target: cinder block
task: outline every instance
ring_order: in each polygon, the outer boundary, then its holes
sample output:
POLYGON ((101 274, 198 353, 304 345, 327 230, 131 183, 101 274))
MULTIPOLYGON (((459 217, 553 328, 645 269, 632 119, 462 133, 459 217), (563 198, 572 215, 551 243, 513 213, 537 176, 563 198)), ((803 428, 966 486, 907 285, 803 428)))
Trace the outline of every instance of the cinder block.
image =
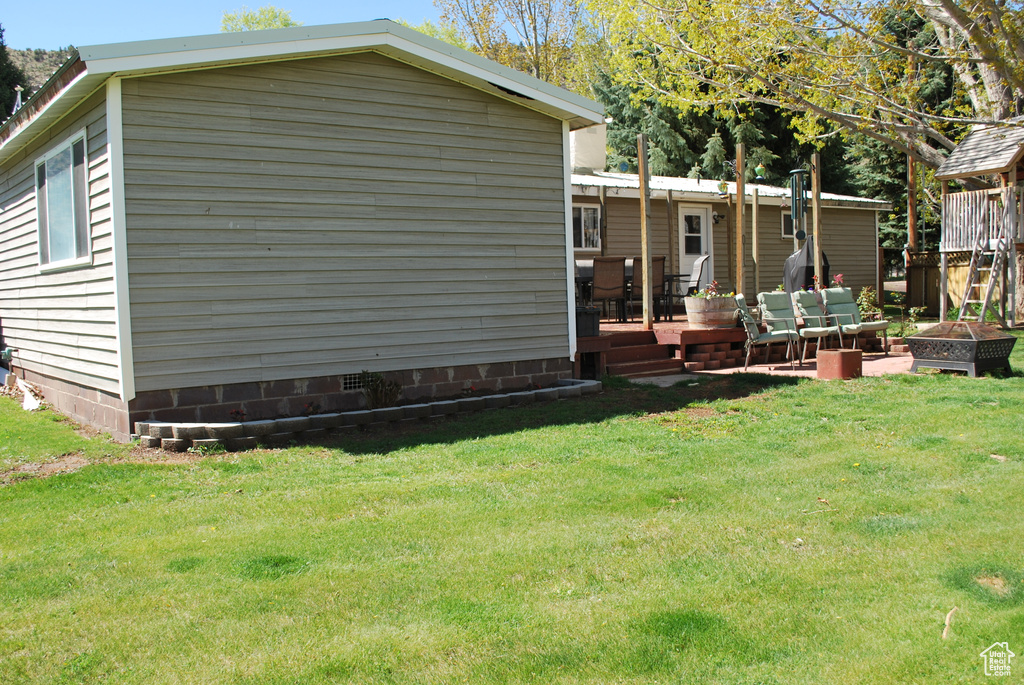
MULTIPOLYGON (((560 395, 560 387, 574 387, 572 386, 561 386, 557 387, 545 388, 540 390, 534 391, 535 396, 537 401, 543 402, 544 401, 553 401, 559 399, 560 395)), ((583 387, 579 386, 582 395, 583 387)))
POLYGON ((340 417, 340 413, 326 413, 324 414, 317 414, 309 416, 311 429, 324 429, 326 430, 335 428, 339 426, 341 422, 340 417))
POLYGON ((558 387, 559 398, 562 399, 574 398, 582 396, 582 388, 578 385, 567 385, 558 387))
POLYGON ((684 362, 684 367, 687 372, 692 372, 703 371, 705 367, 704 362, 684 362))
POLYGON ((172 425, 168 423, 150 423, 149 428, 149 433, 151 437, 160 438, 173 438, 172 425))
POLYGON ((498 394, 485 397, 485 407, 488 409, 494 409, 507 407, 511 405, 512 401, 511 397, 507 394, 498 394))
POLYGON ((145 448, 154 448, 158 449, 161 448, 161 438, 158 438, 147 435, 143 435, 139 437, 140 445, 145 448))
POLYGON ((405 418, 411 420, 418 420, 426 418, 432 415, 433 410, 430 404, 422 403, 418 404, 408 405, 402 407, 405 418))
POLYGON ((205 439, 223 440, 243 437, 245 435, 243 424, 239 423, 211 423, 205 425, 205 439))
POLYGON ((261 441, 269 446, 280 447, 289 445, 296 437, 294 433, 290 432, 279 432, 264 436, 261 441))
POLYGON ((404 407, 388 407, 374 410, 375 414, 375 421, 387 423, 399 421, 405 417, 404 407))
POLYGON ((277 422, 274 420, 262 420, 256 421, 246 422, 242 424, 244 436, 253 437, 257 438, 279 432, 277 428, 277 422))
POLYGON ((731 348, 731 343, 727 342, 723 342, 721 343, 716 343, 714 346, 714 352, 726 352, 731 348))
POLYGON ((711 353, 696 353, 692 354, 687 354, 687 361, 694 362, 698 362, 705 363, 711 360, 711 353))
POLYGON ((214 448, 221 447, 226 449, 224 443, 220 440, 212 438, 203 438, 191 441, 194 447, 199 447, 214 448))
POLYGON ((311 421, 309 417, 303 416, 298 417, 290 417, 277 420, 278 430, 282 432, 301 432, 309 429, 311 425, 311 421))
POLYGON ((720 361, 725 360, 728 356, 728 352, 724 350, 720 351, 715 351, 710 354, 711 360, 715 360, 720 361))
POLYGON ((369 424, 373 420, 374 412, 371 410, 358 410, 356 411, 343 413, 341 417, 342 425, 364 425, 369 424))
POLYGON ((161 448, 166 451, 175 452, 184 452, 192 445, 192 440, 169 438, 161 438, 161 448))
POLYGON ((483 397, 467 397, 456 400, 459 412, 467 412, 480 411, 485 408, 485 401, 483 397))
POLYGON ((226 448, 230 451, 245 451, 255 449, 258 447, 258 438, 255 436, 248 436, 244 437, 230 439, 226 441, 226 448))
POLYGON ((433 403, 433 415, 438 416, 453 414, 458 411, 458 403, 454 400, 437 402, 433 403))
POLYGON ((172 425, 172 437, 179 439, 190 439, 203 438, 207 437, 205 431, 205 424, 189 423, 177 424, 172 425))
POLYGON ((704 366, 705 370, 713 370, 721 368, 722 362, 718 360, 709 360, 711 361, 704 362, 704 366))

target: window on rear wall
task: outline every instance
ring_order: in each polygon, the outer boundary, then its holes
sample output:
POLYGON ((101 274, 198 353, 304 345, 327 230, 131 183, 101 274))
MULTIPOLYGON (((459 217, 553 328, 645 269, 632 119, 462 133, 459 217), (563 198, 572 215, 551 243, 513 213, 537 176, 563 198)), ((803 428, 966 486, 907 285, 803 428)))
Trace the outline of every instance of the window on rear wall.
POLYGON ((573 207, 573 238, 574 248, 584 250, 593 250, 597 251, 601 250, 600 237, 600 207, 595 205, 578 205, 573 207))
POLYGON ((87 197, 87 163, 85 149, 86 134, 84 130, 65 141, 36 161, 35 176, 39 238, 39 262, 41 266, 53 268, 90 263, 90 242, 87 197))
POLYGON ((787 211, 782 211, 782 228, 781 235, 782 239, 792 239, 794 236, 794 227, 791 212, 787 211))

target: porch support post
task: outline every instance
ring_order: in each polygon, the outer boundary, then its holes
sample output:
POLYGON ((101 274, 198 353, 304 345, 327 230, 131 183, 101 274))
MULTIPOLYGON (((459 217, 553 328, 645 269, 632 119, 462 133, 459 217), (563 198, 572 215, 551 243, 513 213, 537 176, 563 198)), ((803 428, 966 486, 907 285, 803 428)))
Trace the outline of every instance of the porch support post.
POLYGON ((670 273, 678 273, 679 269, 679 261, 677 245, 678 235, 677 236, 676 222, 673 210, 674 206, 673 190, 667 190, 666 199, 669 254, 667 260, 670 273))
POLYGON ((939 321, 942 322, 946 321, 946 314, 948 298, 948 258, 944 248, 945 241, 949 238, 946 233, 950 224, 950 217, 946 217, 947 205, 946 198, 949 192, 949 186, 948 181, 943 180, 941 183, 941 205, 942 209, 940 235, 940 270, 939 321))
POLYGON ((754 294, 760 292, 760 271, 759 248, 759 197, 758 188, 755 186, 752 190, 752 232, 751 249, 753 262, 754 294))
MULTIPOLYGON (((642 281, 643 285, 643 330, 653 330, 653 290, 650 276, 652 269, 651 238, 649 230, 651 215, 647 138, 645 134, 640 133, 637 138, 639 180, 642 197, 641 236, 642 281)), ((638 266, 634 262, 634 283, 638 266)))
POLYGON ((942 322, 946 321, 946 315, 948 295, 948 254, 945 252, 940 252, 940 292, 939 321, 942 322))
POLYGON ((821 156, 819 152, 815 152, 812 156, 812 167, 811 171, 812 181, 812 216, 814 247, 814 266, 815 274, 818 278, 819 287, 826 287, 830 284, 824 282, 822 275, 822 268, 823 262, 822 257, 821 232, 821 194, 820 190, 821 164, 821 156))
POLYGON ((734 289, 737 294, 742 292, 745 288, 744 257, 744 218, 745 200, 744 165, 745 147, 743 143, 737 143, 736 148, 736 235, 735 239, 736 243, 735 256, 736 260, 734 289))

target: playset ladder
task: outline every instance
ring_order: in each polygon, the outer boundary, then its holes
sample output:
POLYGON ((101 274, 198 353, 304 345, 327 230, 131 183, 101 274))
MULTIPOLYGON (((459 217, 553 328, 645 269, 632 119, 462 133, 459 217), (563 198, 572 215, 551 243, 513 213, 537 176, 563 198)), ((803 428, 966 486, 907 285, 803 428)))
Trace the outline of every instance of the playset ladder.
MULTIPOLYGON (((1003 328, 1009 328, 998 307, 992 307, 992 300, 998 283, 1008 262, 1011 252, 1014 248, 1012 232, 1014 222, 1005 220, 1007 217, 998 217, 996 221, 998 228, 992 231, 992 222, 984 220, 974 245, 970 262, 967 281, 957 321, 975 321, 984 322, 990 312, 1003 328)), ((1005 297, 1006 293, 1000 293, 1005 297)))

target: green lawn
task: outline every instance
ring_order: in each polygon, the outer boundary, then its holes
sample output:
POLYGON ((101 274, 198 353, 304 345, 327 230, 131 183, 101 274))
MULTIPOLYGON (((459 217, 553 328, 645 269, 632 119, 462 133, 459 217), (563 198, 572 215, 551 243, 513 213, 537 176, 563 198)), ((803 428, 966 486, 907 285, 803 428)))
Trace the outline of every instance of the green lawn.
MULTIPOLYGON (((135 463, 123 448, 75 435, 72 426, 38 415, 27 418, 6 398, 0 400, 0 469, 80 450, 93 463, 74 474, 13 482, 0 488, 0 682, 105 683, 681 683, 922 683, 986 681, 979 653, 997 640, 1024 651, 1024 521, 1020 505, 1024 482, 1024 377, 968 379, 953 375, 902 376, 827 383, 751 375, 708 379, 663 390, 614 384, 602 396, 480 414, 412 429, 357 433, 334 444, 210 457, 188 464, 135 463), (941 639, 944 617, 956 605, 951 638, 941 639)), ((1015 661, 1010 682, 1019 682, 1024 665, 1015 661)), ((1024 348, 1013 355, 1014 368, 1024 368, 1024 348)))

